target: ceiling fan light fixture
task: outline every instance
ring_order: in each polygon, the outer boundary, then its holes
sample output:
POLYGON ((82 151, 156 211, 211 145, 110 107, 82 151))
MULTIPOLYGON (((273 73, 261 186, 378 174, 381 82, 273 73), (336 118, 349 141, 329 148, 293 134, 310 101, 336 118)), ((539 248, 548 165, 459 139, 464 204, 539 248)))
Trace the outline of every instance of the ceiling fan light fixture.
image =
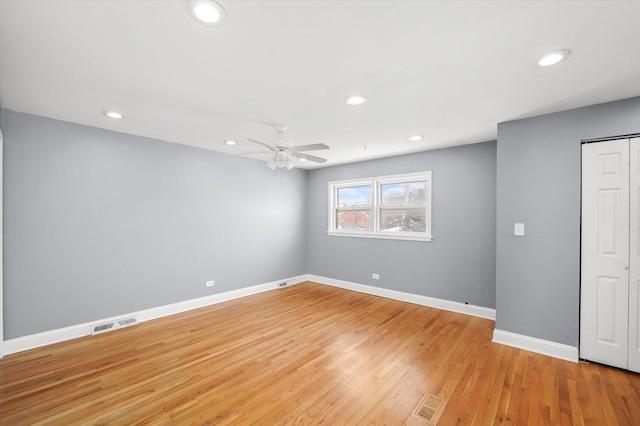
POLYGON ((287 170, 291 170, 294 166, 293 162, 289 159, 287 159, 286 164, 286 166, 285 166, 287 170))
POLYGON ((221 26, 226 22, 227 18, 226 12, 222 6, 213 0, 186 0, 186 7, 189 14, 198 22, 208 26, 221 26))
POLYGON ((345 100, 346 104, 352 106, 356 106, 364 104, 367 100, 367 98, 363 96, 359 95, 352 95, 345 100))
POLYGON ((282 151, 278 151, 275 156, 275 160, 278 167, 283 167, 285 166, 287 161, 288 161, 288 156, 286 152, 282 151))
POLYGON ((271 170, 275 170, 277 166, 276 163, 276 162, 273 158, 266 163, 266 164, 271 170))
POLYGON ((562 49, 564 50, 558 50, 550 52, 539 58, 536 62, 535 66, 539 68, 543 68, 557 64, 567 59, 571 54, 571 50, 562 49))

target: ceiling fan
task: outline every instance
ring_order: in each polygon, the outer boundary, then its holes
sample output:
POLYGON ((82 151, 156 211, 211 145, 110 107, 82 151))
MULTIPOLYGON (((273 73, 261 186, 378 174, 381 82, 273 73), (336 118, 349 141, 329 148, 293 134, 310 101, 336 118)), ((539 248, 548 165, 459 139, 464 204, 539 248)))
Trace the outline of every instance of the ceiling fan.
POLYGON ((267 166, 274 171, 277 168, 285 168, 289 170, 293 168, 294 164, 291 158, 296 158, 302 161, 310 161, 321 164, 326 162, 327 160, 323 158, 307 154, 302 153, 302 151, 324 150, 330 148, 327 144, 321 143, 298 146, 294 146, 283 141, 283 136, 288 126, 278 124, 274 126, 278 134, 278 140, 277 145, 273 145, 253 139, 247 138, 248 141, 266 147, 270 151, 264 151, 259 153, 272 153, 273 155, 267 162, 267 166))

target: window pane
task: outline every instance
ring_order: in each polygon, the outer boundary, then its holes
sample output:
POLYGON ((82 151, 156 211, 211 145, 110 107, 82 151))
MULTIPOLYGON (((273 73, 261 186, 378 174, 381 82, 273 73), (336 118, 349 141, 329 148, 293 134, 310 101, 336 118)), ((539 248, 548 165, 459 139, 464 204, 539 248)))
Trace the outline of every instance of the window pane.
POLYGON ((337 211, 336 216, 337 229, 355 231, 371 231, 371 225, 370 219, 371 215, 371 210, 351 210, 347 211, 337 211))
POLYGON ((425 215, 425 209, 413 209, 411 210, 382 210, 380 213, 380 230, 391 232, 426 232, 425 215))
POLYGON ((382 201, 383 206, 425 206, 425 193, 426 181, 417 181, 415 182, 384 184, 381 185, 382 201))
POLYGON ((338 202, 338 208, 351 207, 361 207, 370 208, 372 204, 372 185, 363 185, 361 186, 357 186, 338 188, 337 192, 338 202))

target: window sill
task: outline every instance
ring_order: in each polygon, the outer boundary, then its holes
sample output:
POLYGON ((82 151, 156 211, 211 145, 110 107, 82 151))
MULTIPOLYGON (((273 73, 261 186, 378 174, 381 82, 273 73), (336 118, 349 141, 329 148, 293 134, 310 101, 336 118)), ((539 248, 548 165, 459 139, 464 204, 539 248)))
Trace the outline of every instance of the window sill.
POLYGON ((351 237, 362 238, 385 239, 397 240, 416 241, 428 242, 432 241, 432 236, 400 235, 395 233, 394 234, 388 233, 390 234, 375 233, 377 234, 369 233, 356 233, 329 231, 326 233, 330 236, 351 237))

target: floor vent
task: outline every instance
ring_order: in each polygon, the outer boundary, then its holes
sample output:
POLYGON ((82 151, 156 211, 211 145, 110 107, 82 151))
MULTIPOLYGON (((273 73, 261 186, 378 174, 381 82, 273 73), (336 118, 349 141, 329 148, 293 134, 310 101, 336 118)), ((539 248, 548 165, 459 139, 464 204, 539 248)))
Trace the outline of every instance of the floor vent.
POLYGON ((138 324, 137 318, 133 317, 125 318, 110 322, 96 325, 92 326, 92 335, 100 334, 118 329, 132 326, 138 324))
POLYGON ((103 324, 94 326, 92 330, 92 334, 97 334, 109 331, 114 328, 114 324, 113 322, 111 323, 103 324))
POLYGON ((127 318, 119 320, 117 322, 120 327, 125 327, 135 325, 137 325, 137 319, 134 317, 130 317, 132 318, 127 318))
POLYGON ((443 411, 446 404, 445 400, 433 395, 425 395, 414 410, 411 416, 408 420, 406 424, 417 425, 423 424, 424 425, 436 425, 443 411))

